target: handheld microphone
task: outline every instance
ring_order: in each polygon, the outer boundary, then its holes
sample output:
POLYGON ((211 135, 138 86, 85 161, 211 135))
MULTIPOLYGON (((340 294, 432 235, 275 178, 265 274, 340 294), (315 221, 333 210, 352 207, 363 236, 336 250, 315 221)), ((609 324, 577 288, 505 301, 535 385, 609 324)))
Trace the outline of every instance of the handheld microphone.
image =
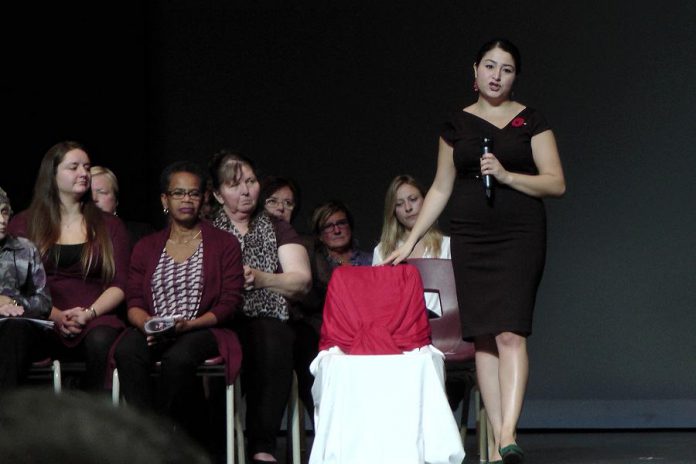
MULTIPOLYGON (((492 195, 492 192, 494 184, 494 179, 492 175, 483 175, 483 185, 484 183, 486 197, 490 200, 492 195)), ((482 155, 489 153, 493 150, 493 139, 489 137, 483 137, 481 140, 482 155)))

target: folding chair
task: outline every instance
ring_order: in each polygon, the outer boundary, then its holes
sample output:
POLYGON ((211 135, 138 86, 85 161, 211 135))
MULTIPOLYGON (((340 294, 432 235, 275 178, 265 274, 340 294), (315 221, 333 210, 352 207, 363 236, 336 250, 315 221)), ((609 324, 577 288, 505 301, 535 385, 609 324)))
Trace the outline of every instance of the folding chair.
MULTIPOLYGON (((432 332, 432 344, 445 354, 445 363, 460 363, 474 360, 475 354, 474 343, 462 341, 460 316, 453 270, 451 260, 430 258, 414 258, 407 260, 409 264, 414 265, 419 271, 423 284, 424 291, 438 294, 443 314, 439 317, 429 319, 432 332)), ((490 439, 487 416, 477 388, 475 392, 476 420, 480 460, 485 463, 488 459, 488 443, 490 439)), ((468 404, 464 404, 462 408, 462 418, 461 429, 462 441, 466 436, 466 425, 468 417, 468 404)), ((475 367, 472 365, 475 375, 475 367)))
POLYGON ((33 362, 29 369, 27 378, 30 380, 52 380, 54 392, 59 395, 62 390, 62 383, 60 362, 49 357, 33 362))
MULTIPOLYGON (((236 430, 237 446, 237 455, 240 464, 245 464, 245 457, 244 438, 242 424, 238 412, 235 414, 235 404, 241 404, 241 390, 238 376, 233 384, 226 384, 225 393, 225 404, 226 412, 225 416, 226 426, 225 442, 226 446, 226 463, 231 464, 235 463, 234 448, 235 429, 236 430)), ((210 377, 226 377, 226 370, 223 358, 218 356, 207 360, 197 368, 196 375, 203 378, 205 395, 209 398, 209 387, 207 382, 210 377)), ((120 401, 120 385, 118 369, 114 369, 112 380, 112 401, 115 406, 119 405, 120 401)), ((160 364, 158 361, 153 368, 153 375, 158 375, 160 364)))
POLYGON ((63 391, 64 377, 67 375, 80 375, 86 373, 86 363, 78 361, 61 361, 57 359, 53 359, 49 357, 33 363, 32 364, 28 373, 28 379, 52 379, 55 394, 59 394, 63 391))

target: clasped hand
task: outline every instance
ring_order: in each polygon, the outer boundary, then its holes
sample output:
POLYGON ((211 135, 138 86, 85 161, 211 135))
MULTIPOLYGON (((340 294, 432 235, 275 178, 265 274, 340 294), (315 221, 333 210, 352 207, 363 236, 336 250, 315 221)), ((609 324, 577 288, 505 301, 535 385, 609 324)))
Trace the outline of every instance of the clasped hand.
POLYGON ((244 290, 250 291, 256 288, 256 269, 249 267, 251 266, 244 265, 244 290))
POLYGON ((67 310, 61 311, 58 319, 54 321, 58 327, 61 335, 67 338, 71 338, 81 333, 83 329, 92 318, 91 312, 82 307, 76 307, 67 310))

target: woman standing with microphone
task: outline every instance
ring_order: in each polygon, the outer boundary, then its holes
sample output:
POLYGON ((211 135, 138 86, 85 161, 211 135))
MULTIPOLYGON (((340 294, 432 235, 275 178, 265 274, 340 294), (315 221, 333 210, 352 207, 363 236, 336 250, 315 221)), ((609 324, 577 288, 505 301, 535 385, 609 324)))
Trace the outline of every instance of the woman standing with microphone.
POLYGON ((523 451, 516 443, 516 429, 522 406, 528 375, 526 339, 532 332, 532 318, 537 289, 543 273, 546 247, 546 221, 542 197, 559 197, 565 192, 565 181, 554 136, 542 115, 537 111, 511 99, 514 81, 521 70, 520 54, 515 45, 504 39, 494 39, 482 46, 474 62, 474 89, 478 94, 477 101, 456 114, 445 126, 440 136, 437 171, 417 221, 404 244, 387 257, 385 263, 398 263, 405 260, 452 198, 451 238, 452 258, 460 305, 463 338, 475 342, 478 382, 494 433, 496 448, 490 456, 491 462, 518 463, 523 462, 523 451), (494 179, 490 186, 484 185, 484 175, 494 179), (484 142, 484 138, 494 139, 494 147, 484 142))

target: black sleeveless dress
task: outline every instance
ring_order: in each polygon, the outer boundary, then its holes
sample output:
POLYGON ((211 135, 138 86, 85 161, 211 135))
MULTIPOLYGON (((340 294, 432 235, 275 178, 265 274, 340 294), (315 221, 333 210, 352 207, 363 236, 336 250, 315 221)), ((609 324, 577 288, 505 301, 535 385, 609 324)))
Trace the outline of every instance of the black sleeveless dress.
POLYGON ((463 338, 470 339, 478 335, 497 334, 508 330, 526 336, 532 333, 532 320, 537 290, 544 270, 546 243, 546 219, 543 201, 496 183, 491 201, 487 200, 480 174, 481 140, 484 136, 493 138, 493 152, 507 171, 537 175, 537 170, 532 158, 531 137, 550 129, 542 115, 531 108, 526 108, 501 129, 472 114, 463 111, 456 114, 444 127, 441 136, 453 149, 457 175, 451 199, 451 250, 461 316, 463 338))

